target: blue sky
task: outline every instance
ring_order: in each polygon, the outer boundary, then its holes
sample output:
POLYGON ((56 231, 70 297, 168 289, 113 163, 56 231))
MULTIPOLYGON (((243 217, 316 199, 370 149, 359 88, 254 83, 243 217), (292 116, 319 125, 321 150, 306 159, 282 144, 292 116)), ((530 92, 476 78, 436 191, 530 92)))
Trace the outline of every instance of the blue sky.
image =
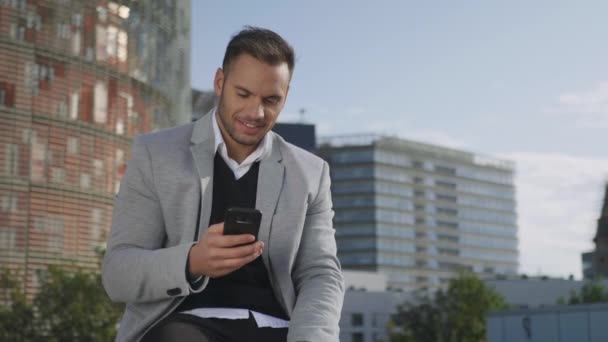
POLYGON ((298 109, 306 108, 306 121, 316 124, 319 135, 384 133, 511 159, 518 164, 516 180, 518 205, 521 271, 529 274, 544 273, 557 276, 581 275, 580 253, 590 248, 602 197, 603 183, 608 175, 608 85, 608 1, 508 1, 422 2, 404 1, 317 1, 303 2, 269 1, 211 2, 194 0, 192 6, 192 85, 199 89, 211 89, 214 72, 220 64, 228 39, 245 25, 262 26, 280 32, 294 47, 298 58, 287 104, 279 121, 299 121, 298 109))

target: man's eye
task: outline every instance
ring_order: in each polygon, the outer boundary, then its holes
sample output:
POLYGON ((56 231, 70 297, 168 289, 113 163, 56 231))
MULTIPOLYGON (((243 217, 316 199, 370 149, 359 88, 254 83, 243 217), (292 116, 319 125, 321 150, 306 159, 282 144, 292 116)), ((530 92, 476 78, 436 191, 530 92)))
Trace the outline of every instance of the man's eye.
POLYGON ((273 98, 271 99, 265 99, 265 101, 267 104, 274 105, 278 103, 278 99, 273 98))
POLYGON ((248 94, 242 93, 240 93, 236 94, 240 97, 245 98, 249 95, 248 94))

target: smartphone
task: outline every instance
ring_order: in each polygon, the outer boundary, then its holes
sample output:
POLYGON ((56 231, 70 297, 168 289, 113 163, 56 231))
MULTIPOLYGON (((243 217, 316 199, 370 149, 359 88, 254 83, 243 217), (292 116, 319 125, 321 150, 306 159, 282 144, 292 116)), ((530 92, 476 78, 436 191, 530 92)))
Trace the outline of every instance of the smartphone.
POLYGON ((224 235, 252 234, 257 240, 258 232, 262 216, 262 213, 256 209, 246 208, 232 207, 227 209, 225 216, 224 227, 224 235))

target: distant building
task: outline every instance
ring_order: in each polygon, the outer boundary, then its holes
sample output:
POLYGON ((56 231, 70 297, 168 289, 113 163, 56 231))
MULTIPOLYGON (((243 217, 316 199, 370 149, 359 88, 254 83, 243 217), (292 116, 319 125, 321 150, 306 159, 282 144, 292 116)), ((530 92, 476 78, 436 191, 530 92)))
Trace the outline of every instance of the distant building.
POLYGON ((398 304, 401 304, 404 300, 402 294, 391 292, 374 292, 347 290, 345 296, 343 309, 341 314, 340 325, 340 342, 390 342, 388 326, 392 315, 396 313, 398 304))
MULTIPOLYGON (((484 281, 488 286, 494 288, 498 293, 504 297, 507 304, 512 308, 536 308, 556 305, 560 299, 567 300, 570 296, 571 292, 580 293, 581 288, 588 282, 581 280, 540 277, 533 278, 490 279, 484 281)), ((603 281, 604 288, 608 288, 608 281, 603 281)))
POLYGON ((273 131, 283 137, 287 141, 301 148, 314 153, 316 150, 316 132, 314 124, 296 123, 278 123, 273 127, 273 131))
POLYGON ((401 292, 386 291, 387 284, 385 275, 375 272, 343 270, 343 274, 347 290, 345 296, 340 323, 340 342, 390 342, 388 324, 392 315, 396 313, 398 305, 404 302, 411 297, 401 292))
POLYGON ((583 270, 583 274, 584 278, 589 279, 600 276, 601 277, 608 277, 608 184, 606 184, 604 200, 599 219, 598 220, 596 234, 593 240, 596 246, 594 251, 585 253, 582 254, 583 270))
POLYGON ((190 112, 190 1, 105 1, 97 0, 75 1, 16 1, 0 1, 0 266, 16 270, 29 299, 33 298, 39 284, 38 273, 51 264, 68 265, 97 270, 99 261, 98 249, 104 246, 110 226, 115 195, 130 158, 132 137, 138 134, 189 122, 190 112))
POLYGON ((608 340, 608 304, 590 304, 588 305, 568 305, 556 306, 534 309, 520 309, 499 311, 490 313, 486 321, 488 342, 552 342, 556 341, 573 342, 604 342, 608 340))
POLYGON ((342 271, 346 286, 346 288, 351 290, 368 291, 382 292, 387 290, 387 285, 386 276, 383 274, 375 272, 358 271, 350 270, 344 270, 342 271))
POLYGON ((514 166, 511 162, 448 148, 391 137, 371 135, 339 137, 321 139, 318 154, 330 163, 338 256, 344 268, 378 272, 386 275, 389 287, 394 289, 430 291, 446 284, 460 270, 468 270, 483 276, 493 276, 497 274, 515 275, 518 267, 517 232, 515 205, 514 166))

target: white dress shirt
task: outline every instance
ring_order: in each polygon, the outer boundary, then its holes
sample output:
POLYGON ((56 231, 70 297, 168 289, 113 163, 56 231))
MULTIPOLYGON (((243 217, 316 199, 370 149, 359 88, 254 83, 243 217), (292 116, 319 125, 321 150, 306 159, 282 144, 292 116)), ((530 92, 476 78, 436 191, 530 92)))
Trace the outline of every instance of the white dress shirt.
MULTIPOLYGON (((247 173, 253 164, 269 155, 272 147, 272 140, 265 136, 256 149, 240 164, 228 156, 226 144, 224 140, 217 122, 216 111, 213 112, 212 123, 215 141, 215 152, 220 154, 220 155, 234 174, 237 180, 247 173)), ((256 321, 258 327, 284 328, 288 327, 289 322, 285 320, 246 309, 224 308, 199 308, 181 312, 183 313, 190 314, 205 318, 240 319, 248 319, 250 311, 256 321)))

